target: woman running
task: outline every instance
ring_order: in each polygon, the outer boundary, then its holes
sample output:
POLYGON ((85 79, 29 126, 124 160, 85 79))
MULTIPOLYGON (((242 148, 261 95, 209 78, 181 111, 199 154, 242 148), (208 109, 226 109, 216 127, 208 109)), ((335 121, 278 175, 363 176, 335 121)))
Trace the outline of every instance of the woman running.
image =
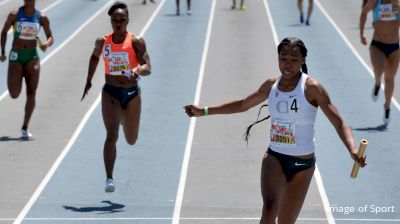
POLYGON ((306 58, 307 50, 303 42, 297 38, 285 38, 278 46, 280 77, 267 79, 257 91, 242 99, 232 101, 217 106, 205 107, 190 105, 185 106, 186 113, 191 117, 219 114, 228 114, 244 112, 268 99, 269 110, 271 116, 270 139, 270 145, 263 159, 261 174, 261 189, 263 200, 263 206, 260 224, 273 224, 278 216, 278 223, 295 223, 301 209, 315 169, 315 141, 314 137, 316 114, 319 106, 332 124, 346 147, 352 159, 358 161, 362 167, 365 166, 365 158, 358 158, 351 130, 339 114, 338 110, 332 103, 326 89, 316 80, 307 74, 306 58))
MULTIPOLYGON (((305 21, 305 23, 307 26, 310 25, 310 19, 313 9, 313 0, 309 0, 308 3, 307 17, 305 21)), ((303 6, 303 0, 298 0, 297 3, 298 8, 300 15, 300 23, 304 23, 304 19, 303 6)))
POLYGON ((7 38, 7 33, 12 25, 14 29, 14 37, 11 49, 9 55, 9 59, 8 76, 7 80, 9 95, 14 99, 18 98, 21 92, 23 79, 25 78, 27 99, 25 107, 25 114, 21 130, 23 139, 28 139, 32 137, 32 133, 28 129, 29 122, 35 107, 35 99, 37 86, 38 86, 40 70, 40 61, 36 47, 40 42, 39 47, 44 51, 53 44, 53 39, 48 17, 41 12, 35 9, 35 0, 24 0, 24 5, 17 10, 12 11, 8 16, 1 33, 1 52, 0 61, 4 62, 7 58, 5 54, 5 49, 7 38), (47 40, 42 43, 37 38, 41 25, 43 27, 47 40))
MULTIPOLYGON (((180 14, 180 0, 176 0, 176 15, 179 16, 180 14)), ((187 15, 191 15, 191 0, 187 0, 187 15)))
POLYGON ((367 45, 367 40, 363 33, 368 12, 373 10, 373 26, 374 30, 372 39, 369 50, 375 78, 375 84, 372 91, 372 100, 377 102, 382 79, 382 75, 384 78, 385 88, 384 92, 385 96, 384 111, 383 121, 386 126, 391 121, 390 112, 390 103, 393 95, 395 82, 394 82, 399 64, 400 53, 399 48, 399 36, 400 14, 400 4, 399 0, 369 0, 364 6, 360 16, 360 38, 362 44, 367 45))
POLYGON ((111 18, 111 23, 113 32, 105 36, 97 38, 93 52, 90 59, 87 80, 81 101, 85 97, 92 85, 91 82, 99 61, 100 56, 102 53, 105 66, 105 83, 102 93, 102 112, 104 124, 107 132, 103 153, 106 175, 106 181, 105 192, 113 192, 115 188, 113 180, 113 171, 116 158, 116 145, 118 138, 120 124, 122 124, 125 137, 128 144, 134 145, 138 137, 141 109, 141 102, 140 89, 138 85, 139 76, 148 76, 151 72, 150 60, 146 49, 146 45, 144 39, 127 31, 127 27, 129 20, 129 15, 127 5, 122 2, 115 2, 109 10, 108 14, 111 18))

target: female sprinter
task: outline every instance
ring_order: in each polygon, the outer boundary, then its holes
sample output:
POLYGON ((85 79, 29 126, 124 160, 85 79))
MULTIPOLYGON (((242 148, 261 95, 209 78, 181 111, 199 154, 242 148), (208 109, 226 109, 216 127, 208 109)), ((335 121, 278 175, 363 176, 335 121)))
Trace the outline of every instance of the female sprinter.
POLYGON ((95 72, 101 54, 103 54, 105 69, 105 83, 102 93, 102 112, 104 124, 107 132, 103 153, 106 175, 106 181, 105 192, 113 192, 115 188, 113 180, 113 171, 116 158, 116 143, 118 139, 119 127, 122 123, 127 144, 134 145, 138 137, 141 109, 141 102, 140 89, 138 85, 139 76, 145 76, 150 74, 151 69, 149 56, 146 49, 146 45, 144 39, 127 31, 127 26, 129 21, 129 17, 127 5, 121 2, 116 2, 111 7, 108 12, 111 18, 111 23, 113 32, 96 40, 94 49, 90 59, 87 80, 82 98, 83 99, 88 92, 91 86, 91 81, 95 72))
POLYGON ((22 133, 21 137, 24 139, 28 139, 32 137, 31 133, 28 129, 29 122, 35 107, 35 102, 36 90, 39 82, 40 64, 38 53, 36 49, 37 45, 37 36, 42 25, 47 38, 46 42, 40 43, 39 47, 44 51, 53 44, 53 39, 49 24, 49 19, 41 12, 35 9, 35 0, 24 0, 24 5, 17 10, 12 11, 9 15, 2 30, 1 37, 1 50, 0 61, 4 62, 7 58, 5 54, 5 48, 7 37, 7 33, 12 25, 14 28, 14 37, 11 50, 9 56, 8 79, 7 80, 9 95, 14 99, 18 97, 21 92, 23 79, 25 78, 27 99, 25 107, 25 113, 21 131, 22 133))
POLYGON ((383 75, 384 79, 385 87, 385 97, 383 121, 386 126, 391 121, 390 112, 390 104, 394 89, 394 82, 399 64, 400 55, 399 46, 400 5, 400 0, 369 0, 363 7, 360 17, 360 38, 362 44, 367 45, 367 41, 364 35, 364 28, 368 12, 373 10, 373 26, 374 30, 372 39, 369 50, 375 78, 375 84, 372 91, 372 97, 373 101, 377 101, 383 75))
POLYGON ((326 89, 316 80, 307 75, 307 67, 305 62, 307 54, 307 50, 303 42, 297 38, 285 38, 278 46, 280 77, 267 79, 258 90, 245 98, 228 102, 217 106, 205 107, 190 105, 184 106, 189 117, 219 114, 229 114, 243 112, 263 102, 268 99, 269 108, 271 117, 270 140, 270 145, 263 159, 261 174, 261 189, 263 200, 263 206, 260 224, 274 224, 278 216, 278 223, 295 223, 304 201, 315 167, 315 152, 314 128, 317 110, 319 106, 335 128, 339 136, 348 150, 351 158, 360 162, 361 166, 365 166, 365 158, 358 159, 357 154, 351 130, 346 124, 331 101, 326 89))

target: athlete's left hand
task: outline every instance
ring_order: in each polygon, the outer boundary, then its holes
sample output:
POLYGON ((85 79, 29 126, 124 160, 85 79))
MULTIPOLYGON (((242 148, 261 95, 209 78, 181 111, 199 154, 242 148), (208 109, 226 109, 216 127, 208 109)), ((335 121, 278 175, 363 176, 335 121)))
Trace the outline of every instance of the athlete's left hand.
POLYGON ((367 156, 366 158, 366 154, 364 157, 359 158, 357 154, 358 152, 358 151, 356 152, 352 152, 351 155, 352 159, 358 163, 360 163, 358 164, 362 167, 365 167, 367 165, 366 160, 367 156))
POLYGON ((48 44, 43 44, 39 45, 39 48, 44 52, 45 52, 48 46, 46 45, 48 44))
POLYGON ((83 96, 82 94, 81 102, 84 98, 88 93, 88 92, 92 85, 90 81, 87 81, 85 86, 83 96))

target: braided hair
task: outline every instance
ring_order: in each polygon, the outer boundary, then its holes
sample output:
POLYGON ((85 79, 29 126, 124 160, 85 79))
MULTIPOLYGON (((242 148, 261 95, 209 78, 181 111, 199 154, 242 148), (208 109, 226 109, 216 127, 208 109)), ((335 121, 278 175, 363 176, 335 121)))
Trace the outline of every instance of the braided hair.
MULTIPOLYGON (((277 48, 279 54, 284 46, 294 47, 298 47, 300 50, 301 54, 303 58, 306 58, 307 54, 307 49, 305 46, 304 42, 298 38, 294 37, 287 37, 280 42, 277 48)), ((248 144, 248 140, 250 135, 250 130, 253 126, 254 125, 259 123, 270 118, 270 115, 260 120, 258 120, 262 108, 266 107, 269 104, 265 104, 260 107, 257 117, 256 121, 247 127, 244 136, 245 136, 245 140, 248 144)), ((303 63, 301 67, 302 72, 308 74, 308 71, 306 63, 303 63)))

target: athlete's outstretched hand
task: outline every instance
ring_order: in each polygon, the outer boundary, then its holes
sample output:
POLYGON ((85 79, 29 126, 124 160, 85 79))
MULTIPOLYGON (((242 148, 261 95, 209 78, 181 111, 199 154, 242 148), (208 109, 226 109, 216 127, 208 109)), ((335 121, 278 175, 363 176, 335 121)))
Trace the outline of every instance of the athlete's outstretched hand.
POLYGON ((192 105, 188 105, 184 106, 185 111, 188 116, 191 117, 199 117, 203 115, 203 113, 204 109, 199 107, 200 106, 192 105))
POLYGON ((81 102, 84 98, 88 93, 88 92, 92 85, 90 81, 87 81, 85 86, 83 94, 81 100, 81 102))

